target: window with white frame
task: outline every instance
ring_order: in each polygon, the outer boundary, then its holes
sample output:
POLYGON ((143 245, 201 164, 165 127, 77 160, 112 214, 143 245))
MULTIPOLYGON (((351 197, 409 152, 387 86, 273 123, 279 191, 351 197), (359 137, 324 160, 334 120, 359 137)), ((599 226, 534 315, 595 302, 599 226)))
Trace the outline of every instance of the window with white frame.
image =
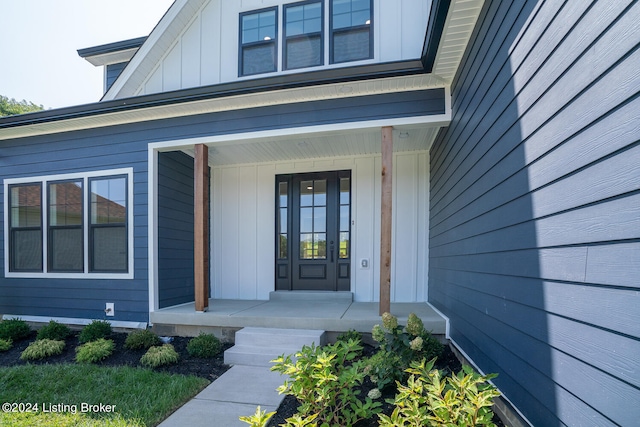
POLYGON ((314 0, 304 0, 285 4, 281 8, 275 7, 240 13, 239 68, 239 77, 278 71, 278 50, 282 48, 281 70, 300 69, 332 64, 373 59, 373 0, 314 0), (278 17, 282 18, 282 44, 278 40, 278 17), (328 28, 329 36, 325 38, 325 28, 328 28))
POLYGON ((5 265, 6 274, 28 277, 44 275, 74 277, 87 275, 92 276, 119 277, 132 275, 132 193, 132 173, 131 168, 87 173, 5 180, 5 204, 10 207, 5 214, 5 250, 8 255, 5 265))

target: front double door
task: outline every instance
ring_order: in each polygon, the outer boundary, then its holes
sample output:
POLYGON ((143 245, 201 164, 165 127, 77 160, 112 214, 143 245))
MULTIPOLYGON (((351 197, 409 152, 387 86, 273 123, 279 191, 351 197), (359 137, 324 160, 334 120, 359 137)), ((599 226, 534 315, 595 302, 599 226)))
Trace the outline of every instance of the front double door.
POLYGON ((276 290, 307 290, 346 291, 350 290, 351 194, 351 171, 332 171, 328 172, 287 175, 278 175, 276 181, 276 243, 276 290))

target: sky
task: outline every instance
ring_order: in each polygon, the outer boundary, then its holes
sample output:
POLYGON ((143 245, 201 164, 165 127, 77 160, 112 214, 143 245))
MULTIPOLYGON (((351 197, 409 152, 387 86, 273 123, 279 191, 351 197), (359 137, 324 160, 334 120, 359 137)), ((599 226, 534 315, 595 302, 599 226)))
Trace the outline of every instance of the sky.
POLYGON ((0 0, 0 95, 20 101, 25 100, 50 109, 90 103, 99 101, 103 93, 103 67, 96 67, 78 56, 76 50, 148 35, 171 5, 174 0, 0 0))

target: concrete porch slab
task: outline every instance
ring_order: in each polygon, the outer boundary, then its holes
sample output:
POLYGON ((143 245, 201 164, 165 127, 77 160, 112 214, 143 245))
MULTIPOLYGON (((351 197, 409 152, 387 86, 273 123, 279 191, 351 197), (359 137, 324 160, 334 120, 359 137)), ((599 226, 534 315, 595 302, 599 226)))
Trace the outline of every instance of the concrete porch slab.
MULTIPOLYGON (((178 306, 161 309, 150 314, 150 321, 158 331, 168 335, 196 334, 201 330, 229 330, 234 331, 244 327, 289 328, 294 329, 316 329, 331 332, 343 332, 352 329, 368 334, 375 324, 381 323, 378 303, 352 302, 338 299, 334 301, 284 300, 226 300, 210 299, 209 310, 203 313, 196 313, 194 303, 189 303, 178 306)), ((442 317, 427 303, 391 303, 391 312, 398 317, 401 324, 406 323, 408 315, 412 312, 419 316, 423 321, 427 330, 436 335, 444 335, 446 331, 446 320, 442 317)))

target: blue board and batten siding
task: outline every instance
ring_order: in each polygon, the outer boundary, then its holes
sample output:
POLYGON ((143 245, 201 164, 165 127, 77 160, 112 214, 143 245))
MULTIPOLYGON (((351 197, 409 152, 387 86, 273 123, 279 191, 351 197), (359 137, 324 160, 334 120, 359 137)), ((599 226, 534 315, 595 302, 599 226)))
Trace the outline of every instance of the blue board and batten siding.
MULTIPOLYGON (((148 322, 149 295, 148 290, 148 143, 256 131, 294 127, 443 114, 445 110, 443 88, 397 94, 351 97, 337 100, 309 102, 207 114, 42 136, 0 141, 0 170, 2 179, 96 171, 120 168, 133 168, 134 192, 134 279, 103 280, 87 278, 60 279, 52 278, 5 278, 4 265, 0 263, 0 312, 19 315, 104 319, 105 302, 115 302, 115 316, 109 320, 148 322)), ((159 261, 162 266, 181 266, 179 276, 163 267, 159 268, 158 300, 162 306, 186 301, 193 291, 186 286, 193 278, 186 261, 192 249, 188 232, 193 217, 187 199, 193 191, 191 178, 193 171, 187 156, 180 153, 159 153, 158 178, 158 226, 159 261), (182 225, 176 227, 176 221, 184 221, 182 225), (172 203, 173 198, 179 199, 180 203, 172 203)), ((4 222, 0 229, 0 239, 4 239, 4 222)))
POLYGON ((194 301, 194 162, 193 158, 181 152, 158 153, 158 285, 159 309, 170 306, 194 301))
POLYGON ((449 317, 451 338, 486 372, 499 372, 496 384, 535 426, 634 426, 640 421, 640 184, 640 49, 640 2, 622 1, 609 2, 585 1, 563 2, 486 2, 452 89, 452 123, 440 133, 431 150, 430 244, 429 301, 449 317))

